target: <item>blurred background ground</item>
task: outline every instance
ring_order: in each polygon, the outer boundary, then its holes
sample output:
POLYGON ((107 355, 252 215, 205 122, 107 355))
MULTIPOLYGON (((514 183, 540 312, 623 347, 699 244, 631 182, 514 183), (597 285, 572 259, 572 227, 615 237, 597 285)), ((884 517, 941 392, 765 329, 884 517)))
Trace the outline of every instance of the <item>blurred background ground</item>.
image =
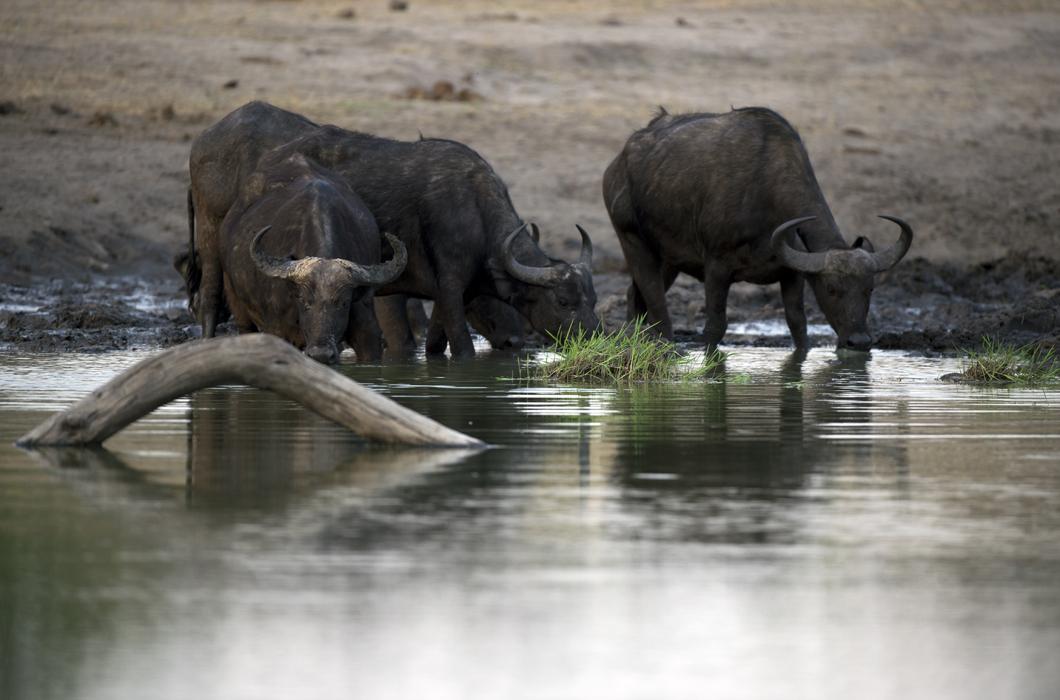
MULTIPOLYGON (((880 211, 906 217, 918 231, 912 254, 928 267, 909 266, 897 290, 918 284, 911 276, 927 274, 944 297, 946 270, 973 271, 1004 258, 1018 271, 1044 265, 1046 280, 1055 278, 1060 239, 1060 10, 1053 2, 756 0, 564 2, 411 2, 400 12, 387 0, 306 1, 6 0, 0 5, 0 267, 0 284, 25 288, 81 285, 102 276, 132 275, 175 292, 179 282, 169 263, 187 237, 184 199, 190 139, 211 123, 250 99, 263 99, 318 120, 391 137, 443 136, 466 142, 488 159, 508 185, 521 216, 541 223, 545 247, 557 255, 577 255, 576 221, 593 234, 605 313, 619 318, 624 263, 600 197, 600 176, 631 131, 644 124, 660 103, 674 113, 764 104, 784 114, 801 132, 828 200, 849 240, 862 233, 886 245, 894 228, 874 218, 880 211)), ((684 281, 676 292, 681 310, 698 299, 695 287, 684 281)), ((1051 283, 1034 278, 1031 292, 1053 294, 1051 283)))

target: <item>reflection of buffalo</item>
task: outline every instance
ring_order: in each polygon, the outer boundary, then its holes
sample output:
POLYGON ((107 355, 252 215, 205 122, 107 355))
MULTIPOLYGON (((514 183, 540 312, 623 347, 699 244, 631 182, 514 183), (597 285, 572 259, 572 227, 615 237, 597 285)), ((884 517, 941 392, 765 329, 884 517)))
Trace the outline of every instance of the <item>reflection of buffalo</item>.
POLYGON ((287 502, 299 492, 334 486, 367 488, 361 495, 369 495, 370 490, 394 486, 413 475, 459 462, 472 453, 465 450, 439 450, 369 446, 346 430, 291 403, 257 390, 237 391, 211 390, 192 394, 188 438, 187 470, 192 492, 198 502, 207 501, 222 509, 226 503, 287 502))
POLYGON ((379 491, 398 486, 410 477, 457 463, 482 451, 457 449, 401 448, 372 446, 338 426, 268 392, 251 389, 209 389, 191 394, 186 457, 164 469, 138 467, 139 457, 126 458, 105 448, 43 448, 32 451, 49 465, 61 469, 59 473, 89 499, 106 499, 108 503, 150 501, 171 497, 175 488, 184 489, 188 502, 198 507, 221 511, 243 508, 282 508, 322 489, 354 489, 349 498, 358 502, 379 491))
POLYGON ((807 348, 806 319, 803 304, 804 279, 808 281, 827 320, 837 332, 839 346, 865 350, 871 345, 866 322, 875 274, 893 266, 909 251, 913 230, 901 220, 888 217, 902 228, 899 243, 879 254, 863 236, 849 246, 841 234, 820 189, 799 135, 785 119, 766 108, 745 108, 722 114, 657 115, 646 127, 634 133, 604 174, 603 198, 633 277, 628 300, 630 318, 646 314, 667 338, 673 334, 664 294, 681 271, 703 281, 706 299, 706 346, 715 347, 725 334, 727 296, 732 282, 745 281, 761 284, 780 282, 788 325, 796 348, 807 348))
MULTIPOLYGON (((785 542, 794 538, 793 511, 815 475, 888 464, 895 470, 896 479, 904 478, 907 448, 892 442, 851 441, 838 444, 831 436, 864 430, 873 421, 874 399, 868 379, 868 355, 859 353, 806 372, 803 353, 794 353, 768 383, 715 383, 698 386, 647 387, 630 391, 628 407, 616 406, 622 418, 613 422, 604 419, 603 445, 617 444, 621 450, 611 458, 611 479, 622 487, 622 496, 632 511, 647 517, 649 526, 666 532, 631 534, 637 536, 734 542, 745 541, 785 542)), ((641 528, 643 520, 632 520, 641 528)), ((597 450, 595 441, 587 446, 597 450)))

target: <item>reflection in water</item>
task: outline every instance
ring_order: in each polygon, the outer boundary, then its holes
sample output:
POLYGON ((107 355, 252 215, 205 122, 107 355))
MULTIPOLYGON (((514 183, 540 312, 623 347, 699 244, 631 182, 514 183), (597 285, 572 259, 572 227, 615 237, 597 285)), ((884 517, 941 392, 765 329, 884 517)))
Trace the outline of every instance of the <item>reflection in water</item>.
POLYGON ((772 351, 739 350, 727 361, 725 382, 639 386, 625 389, 530 386, 496 379, 515 374, 510 355, 469 363, 347 364, 340 370, 443 422, 498 445, 486 451, 374 449, 291 403, 254 389, 205 390, 136 424, 100 449, 21 452, 5 445, 49 410, 89 388, 135 356, 93 357, 84 367, 64 357, 0 359, 0 608, 0 698, 475 697, 1051 697, 1060 682, 1054 656, 1060 639, 1060 394, 1054 391, 987 391, 938 384, 947 362, 887 353, 846 357, 815 351, 804 357, 772 351))

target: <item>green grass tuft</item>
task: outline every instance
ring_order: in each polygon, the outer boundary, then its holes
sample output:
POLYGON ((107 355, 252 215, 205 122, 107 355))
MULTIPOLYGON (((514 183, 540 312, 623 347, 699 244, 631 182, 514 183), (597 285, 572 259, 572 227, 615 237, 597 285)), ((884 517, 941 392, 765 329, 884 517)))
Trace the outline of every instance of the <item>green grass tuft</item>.
POLYGON ((613 333, 576 331, 554 340, 556 346, 550 350, 560 358, 542 363, 529 362, 520 366, 523 379, 570 382, 620 384, 660 381, 695 381, 709 378, 724 361, 725 353, 714 351, 699 363, 680 353, 673 344, 660 339, 639 319, 613 333))
POLYGON ((984 337, 979 351, 965 350, 961 351, 966 356, 961 371, 956 377, 960 382, 994 384, 1009 383, 1026 384, 1047 384, 1060 382, 1060 360, 1057 356, 1054 349, 1032 344, 1017 346, 989 338, 984 337))

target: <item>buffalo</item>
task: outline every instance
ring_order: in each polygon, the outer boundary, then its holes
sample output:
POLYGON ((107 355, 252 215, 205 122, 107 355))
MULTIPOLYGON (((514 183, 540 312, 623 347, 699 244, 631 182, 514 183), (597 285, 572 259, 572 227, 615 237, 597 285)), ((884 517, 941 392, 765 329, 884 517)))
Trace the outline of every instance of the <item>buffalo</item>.
POLYGON ((842 236, 818 184, 806 151, 796 130, 775 111, 754 106, 725 113, 669 114, 664 110, 630 137, 603 177, 603 198, 633 278, 627 297, 629 318, 645 315, 663 337, 673 337, 664 295, 681 271, 703 281, 706 305, 705 344, 714 349, 726 333, 726 305, 729 285, 740 280, 760 284, 780 283, 786 318, 796 348, 808 347, 803 299, 804 281, 808 281, 828 322, 838 334, 838 347, 865 351, 872 345, 866 322, 875 275, 894 266, 910 250, 913 229, 901 219, 883 215, 902 229, 898 243, 880 253, 862 236, 849 246, 842 236))
POLYGON ((261 170, 244 179, 242 191, 220 226, 220 245, 225 297, 239 332, 263 331, 286 339, 320 362, 333 364, 338 358, 340 344, 344 339, 362 360, 376 360, 382 355, 382 337, 373 309, 373 288, 393 281, 403 272, 407 259, 405 248, 397 238, 385 234, 394 255, 390 261, 380 264, 382 245, 378 225, 358 196, 340 179, 297 154, 280 160, 266 159, 261 170))
POLYGON ((219 225, 238 195, 238 183, 271 148, 279 160, 296 152, 333 171, 362 198, 380 226, 396 235, 408 249, 408 267, 398 279, 378 290, 378 295, 401 294, 435 300, 438 319, 454 357, 475 354, 466 322, 465 305, 478 296, 493 296, 516 308, 540 332, 556 336, 571 329, 600 327, 594 309, 596 299, 591 276, 592 246, 587 233, 579 227, 583 247, 578 261, 571 264, 549 258, 532 238, 511 203, 506 186, 483 158, 463 144, 441 139, 402 142, 328 126, 319 127, 302 117, 258 101, 232 112, 194 141, 190 160, 192 197, 195 213, 195 251, 188 264, 201 266, 201 272, 184 275, 187 280, 201 274, 198 309, 205 336, 212 336, 222 307, 219 225))

